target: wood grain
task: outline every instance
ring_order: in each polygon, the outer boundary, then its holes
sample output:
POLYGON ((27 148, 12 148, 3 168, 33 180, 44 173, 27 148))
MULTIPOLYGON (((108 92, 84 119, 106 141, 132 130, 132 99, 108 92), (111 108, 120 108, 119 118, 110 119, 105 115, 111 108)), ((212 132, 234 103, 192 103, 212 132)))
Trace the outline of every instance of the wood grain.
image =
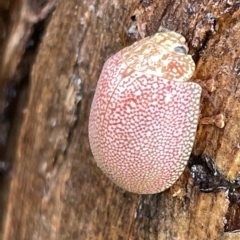
POLYGON ((239 64, 239 1, 190 1, 148 1, 120 0, 77 1, 56 1, 56 7, 46 28, 31 71, 29 89, 29 97, 22 115, 24 119, 19 134, 15 136, 17 140, 13 174, 6 205, 6 212, 0 238, 4 240, 15 239, 56 239, 60 240, 69 239, 201 239, 234 239, 238 233, 225 233, 226 217, 229 205, 229 191, 225 189, 217 192, 202 193, 194 182, 187 167, 175 185, 165 192, 153 195, 138 195, 126 192, 113 184, 97 167, 90 150, 88 140, 88 116, 95 87, 104 62, 111 55, 142 36, 153 34, 159 28, 177 31, 186 37, 189 47, 197 66, 194 78, 206 80, 210 77, 216 79, 218 86, 216 91, 203 97, 201 107, 203 116, 211 116, 222 111, 226 115, 227 123, 225 129, 219 129, 214 126, 199 126, 193 151, 195 155, 208 154, 213 158, 218 169, 230 179, 237 179, 239 170, 239 64))

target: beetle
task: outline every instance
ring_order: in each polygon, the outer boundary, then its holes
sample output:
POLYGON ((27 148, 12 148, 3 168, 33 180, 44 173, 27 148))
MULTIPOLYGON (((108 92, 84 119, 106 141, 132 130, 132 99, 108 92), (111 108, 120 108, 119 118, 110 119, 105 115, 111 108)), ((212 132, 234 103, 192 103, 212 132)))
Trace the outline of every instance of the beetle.
POLYGON ((189 81, 195 70, 195 64, 188 52, 185 38, 178 33, 171 31, 156 34, 136 42, 130 46, 123 49, 108 59, 104 65, 97 86, 90 111, 89 126, 89 140, 91 149, 97 164, 107 176, 119 186, 128 191, 140 194, 151 194, 163 191, 171 186, 179 177, 185 168, 193 147, 198 121, 202 88, 199 84, 189 81))

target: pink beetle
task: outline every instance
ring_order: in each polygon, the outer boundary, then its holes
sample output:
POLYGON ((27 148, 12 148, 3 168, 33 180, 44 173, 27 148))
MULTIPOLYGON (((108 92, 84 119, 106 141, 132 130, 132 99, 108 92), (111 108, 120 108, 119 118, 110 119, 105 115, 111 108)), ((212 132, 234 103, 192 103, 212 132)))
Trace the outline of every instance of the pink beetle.
POLYGON ((191 153, 197 128, 201 93, 201 86, 193 82, 188 82, 195 70, 195 65, 191 56, 187 54, 188 50, 184 37, 174 31, 173 32, 159 33, 136 42, 132 45, 123 49, 108 59, 104 66, 97 86, 90 113, 89 128, 89 137, 91 150, 98 165, 106 175, 118 185, 128 191, 143 194, 151 194, 163 191, 168 188, 179 178, 185 167, 191 153))

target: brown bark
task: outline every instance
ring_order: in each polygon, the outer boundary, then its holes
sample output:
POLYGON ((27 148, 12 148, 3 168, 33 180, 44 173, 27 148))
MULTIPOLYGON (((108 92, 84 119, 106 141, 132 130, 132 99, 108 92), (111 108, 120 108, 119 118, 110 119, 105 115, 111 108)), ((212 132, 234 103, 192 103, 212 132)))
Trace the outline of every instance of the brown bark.
MULTIPOLYGON (((202 156, 207 153, 215 162, 217 168, 227 177, 232 180, 236 179, 240 170, 239 147, 240 126, 239 91, 239 57, 240 53, 239 34, 239 1, 225 2, 217 0, 211 1, 148 1, 121 0, 111 1, 56 1, 56 8, 52 15, 39 48, 31 73, 28 99, 24 111, 17 114, 23 121, 19 131, 13 132, 9 139, 17 139, 17 144, 8 144, 7 149, 15 158, 5 215, 0 236, 2 240, 15 239, 169 239, 233 239, 240 237, 238 233, 224 233, 225 230, 237 230, 236 223, 230 228, 230 222, 237 222, 234 212, 239 209, 238 204, 233 204, 226 189, 208 193, 201 192, 192 179, 187 168, 175 185, 165 192, 153 195, 139 195, 126 192, 115 185, 103 175, 94 162, 88 143, 88 117, 94 91, 103 63, 108 57, 136 39, 132 38, 153 34, 158 29, 170 29, 181 33, 187 40, 197 66, 194 78, 205 80, 213 77, 219 85, 216 91, 203 96, 201 108, 203 116, 213 116, 220 112, 224 113, 227 119, 226 128, 220 129, 211 125, 200 125, 197 134, 193 154, 202 156)), ((17 59, 22 57, 24 49, 21 49, 17 59)), ((23 32, 29 31, 29 25, 25 25, 23 32)), ((17 63, 11 67, 13 73, 16 69, 17 63)), ((32 18, 34 23, 41 18, 32 18)), ((9 75, 6 81, 12 80, 9 75)), ((21 48, 25 45, 22 41, 21 48)))

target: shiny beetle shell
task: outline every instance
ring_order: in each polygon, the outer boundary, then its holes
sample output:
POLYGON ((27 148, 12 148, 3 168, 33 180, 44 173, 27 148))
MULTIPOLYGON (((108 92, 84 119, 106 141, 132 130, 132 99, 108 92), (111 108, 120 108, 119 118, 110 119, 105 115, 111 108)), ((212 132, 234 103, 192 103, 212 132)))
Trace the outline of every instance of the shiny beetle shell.
POLYGON ((89 137, 91 150, 98 165, 106 175, 118 185, 128 191, 143 194, 150 194, 160 192, 170 187, 179 177, 183 171, 189 158, 193 145, 198 122, 199 108, 202 87, 193 82, 186 82, 193 76, 195 65, 191 56, 187 54, 188 50, 183 36, 174 32, 166 33, 158 33, 153 36, 145 38, 122 50, 108 59, 104 66, 97 86, 90 113, 89 128, 89 137))

